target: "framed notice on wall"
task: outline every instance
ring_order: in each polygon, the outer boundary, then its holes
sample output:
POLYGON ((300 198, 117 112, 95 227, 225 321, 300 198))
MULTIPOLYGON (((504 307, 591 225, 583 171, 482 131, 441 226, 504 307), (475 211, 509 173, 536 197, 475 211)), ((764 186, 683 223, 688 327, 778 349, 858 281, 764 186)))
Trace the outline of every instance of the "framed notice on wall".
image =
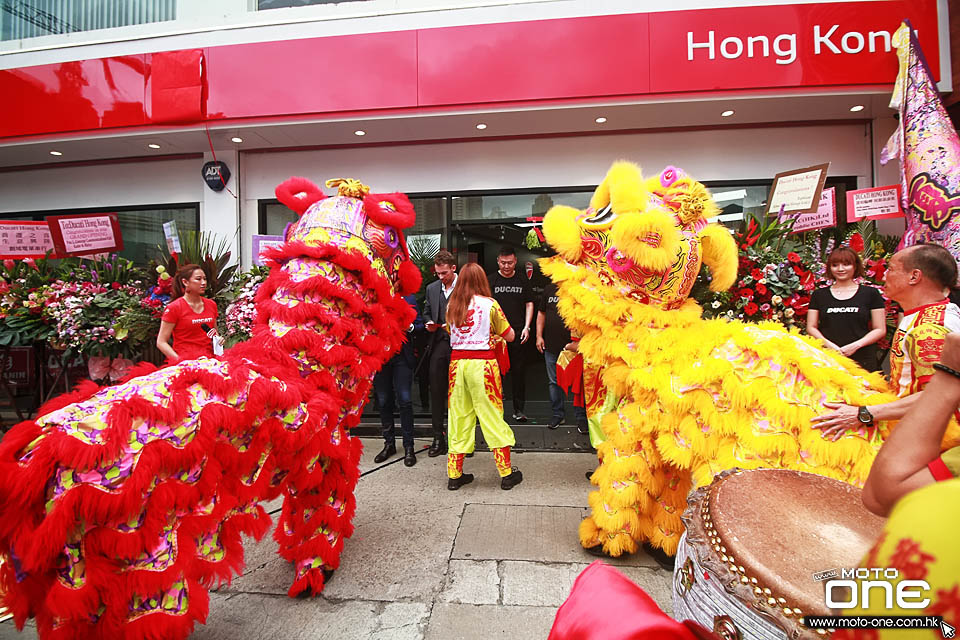
POLYGON ((767 214, 788 213, 816 213, 819 208, 820 198, 829 169, 830 163, 779 173, 775 175, 768 199, 767 214))
POLYGON ((886 186, 850 191, 846 193, 847 203, 847 222, 855 222, 866 219, 872 220, 889 218, 904 217, 904 213, 901 208, 901 185, 886 186))
MULTIPOLYGON (((54 244, 51 233, 46 222, 38 221, 24 221, 2 220, 0 224, 0 259, 19 259, 44 257, 48 251, 54 251, 54 244)), ((54 252, 50 257, 57 257, 54 252)))
POLYGON ((64 256, 76 256, 115 252, 123 249, 122 237, 119 226, 118 215, 114 213, 102 213, 59 216, 50 216, 46 218, 57 252, 64 256))

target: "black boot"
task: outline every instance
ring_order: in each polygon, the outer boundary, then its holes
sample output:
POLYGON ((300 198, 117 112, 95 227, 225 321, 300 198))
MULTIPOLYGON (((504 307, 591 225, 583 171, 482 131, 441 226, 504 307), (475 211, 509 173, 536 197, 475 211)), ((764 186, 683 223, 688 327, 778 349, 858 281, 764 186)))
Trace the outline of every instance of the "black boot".
POLYGON ((457 490, 461 487, 472 482, 474 478, 473 474, 463 473, 460 477, 456 478, 448 478, 448 490, 457 490))
POLYGON ((417 461, 415 453, 413 446, 404 446, 404 466, 411 467, 415 465, 417 461))
POLYGON ((428 457, 436 457, 442 455, 446 455, 448 450, 447 445, 446 438, 442 436, 435 436, 433 441, 428 451, 428 457))
POLYGON ((522 482, 523 476, 519 469, 513 466, 511 472, 509 475, 501 477, 501 490, 509 490, 522 482))
POLYGON ((374 457, 374 462, 378 464, 385 461, 397 453, 395 443, 391 442, 386 442, 382 450, 374 457))

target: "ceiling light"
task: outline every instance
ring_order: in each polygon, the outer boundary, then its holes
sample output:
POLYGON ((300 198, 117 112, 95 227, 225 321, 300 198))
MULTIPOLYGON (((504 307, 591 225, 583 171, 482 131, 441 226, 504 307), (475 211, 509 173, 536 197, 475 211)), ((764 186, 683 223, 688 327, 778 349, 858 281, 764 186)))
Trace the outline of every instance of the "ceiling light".
POLYGON ((366 135, 366 132, 363 130, 357 130, 353 133, 357 136, 362 136, 366 135))
POLYGON ((159 144, 151 143, 147 145, 147 146, 152 149, 159 149, 161 148, 159 144))
POLYGON ((595 119, 595 122, 598 124, 602 124, 608 121, 606 117, 599 117, 595 119))
POLYGON ((852 112, 857 112, 861 111, 865 108, 864 105, 856 105, 850 108, 851 113, 852 112))
POLYGON ((726 110, 721 113, 722 118, 723 117, 728 117, 734 115, 734 110, 726 110))
POLYGON ((235 136, 231 138, 231 141, 235 143, 242 143, 243 141, 243 139, 235 136))
POLYGON ((479 130, 483 130, 487 128, 487 125, 484 123, 478 123, 475 127, 479 130))
POLYGON ((49 152, 49 154, 55 156, 61 156, 63 155, 62 152, 54 150, 53 150, 49 152))

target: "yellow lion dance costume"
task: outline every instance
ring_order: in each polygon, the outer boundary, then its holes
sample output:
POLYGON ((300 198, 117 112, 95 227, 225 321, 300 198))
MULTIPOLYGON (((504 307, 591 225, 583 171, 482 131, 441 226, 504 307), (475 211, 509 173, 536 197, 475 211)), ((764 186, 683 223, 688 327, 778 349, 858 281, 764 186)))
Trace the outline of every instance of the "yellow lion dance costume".
POLYGON ((836 442, 825 440, 809 423, 828 400, 864 406, 896 400, 879 374, 868 373, 837 352, 821 350, 819 342, 773 322, 754 324, 701 317, 701 307, 688 297, 703 262, 711 268, 713 290, 727 290, 737 278, 738 254, 732 235, 721 225, 706 222, 719 213, 705 186, 672 167, 645 181, 636 165, 616 162, 594 194, 585 213, 565 206, 553 206, 543 221, 544 236, 559 255, 541 261, 544 272, 559 286, 559 310, 570 329, 582 336, 579 349, 588 363, 601 367, 603 383, 620 402, 602 421, 606 441, 597 448, 601 464, 591 480, 601 488, 588 496, 592 514, 580 524, 580 540, 585 548, 601 545, 606 554, 632 553, 645 541, 674 556, 683 528, 680 517, 690 488, 710 483, 714 475, 729 468, 792 468, 863 485, 887 427, 852 429, 836 442))

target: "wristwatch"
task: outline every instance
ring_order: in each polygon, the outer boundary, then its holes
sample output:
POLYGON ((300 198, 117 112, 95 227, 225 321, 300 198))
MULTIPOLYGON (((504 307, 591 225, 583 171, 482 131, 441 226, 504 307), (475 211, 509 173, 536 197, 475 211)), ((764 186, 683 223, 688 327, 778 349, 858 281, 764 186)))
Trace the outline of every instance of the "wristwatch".
POLYGON ((860 406, 858 409, 858 413, 857 415, 859 422, 867 426, 872 426, 874 422, 874 418, 872 414, 869 410, 867 406, 860 406))

